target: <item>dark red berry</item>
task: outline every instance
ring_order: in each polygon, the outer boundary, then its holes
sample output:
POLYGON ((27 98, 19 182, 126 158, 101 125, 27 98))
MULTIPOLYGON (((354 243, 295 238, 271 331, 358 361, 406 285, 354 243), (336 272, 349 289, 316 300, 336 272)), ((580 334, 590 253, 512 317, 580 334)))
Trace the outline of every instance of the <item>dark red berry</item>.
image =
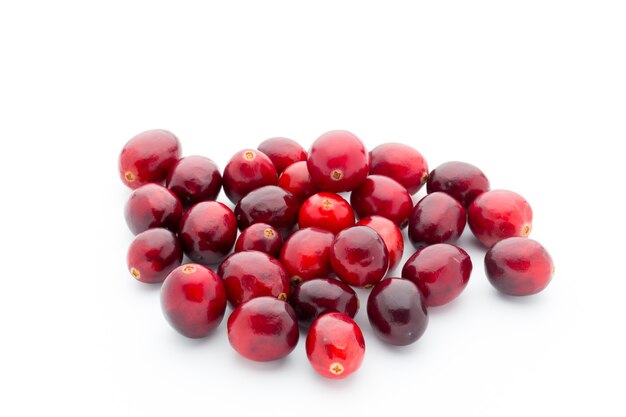
POLYGON ((235 213, 240 230, 244 230, 251 225, 257 223, 265 223, 270 225, 277 229, 284 236, 288 236, 293 230, 297 222, 299 207, 298 199, 290 193, 277 186, 272 185, 259 188, 251 192, 239 201, 235 209, 235 213))
POLYGON ((334 233, 318 228, 306 228, 297 231, 285 242, 281 250, 280 260, 292 282, 297 285, 302 282, 315 278, 324 277, 329 275, 331 271, 330 262, 330 247, 334 238, 334 233))
POLYGON ((328 278, 317 278, 303 283, 295 288, 290 300, 290 302, 302 325, 308 326, 316 319, 323 314, 331 312, 338 312, 354 318, 359 308, 359 301, 357 295, 351 287, 339 280, 328 278))
POLYGON ((177 238, 171 231, 161 228, 156 228, 147 230, 137 235, 129 247, 127 255, 127 265, 131 275, 139 281, 147 283, 160 283, 167 277, 169 273, 181 264, 183 255, 181 247, 177 238))
POLYGON ((181 159, 174 165, 167 178, 166 185, 172 192, 178 196, 184 206, 189 207, 203 201, 211 201, 216 199, 222 186, 222 177, 219 168, 211 159, 201 156, 189 156, 181 159))
POLYGON ((243 230, 237 239, 235 246, 235 252, 240 252, 246 250, 254 250, 266 253, 275 258, 277 258, 283 243, 283 239, 277 230, 273 227, 264 223, 256 223, 243 230))
POLYGON ((310 196, 320 191, 318 187, 313 183, 308 170, 306 161, 300 161, 288 166, 281 174, 278 181, 278 186, 282 188, 296 196, 301 204, 310 196))
POLYGON ((408 236, 413 245, 418 249, 424 246, 437 243, 455 243, 461 235, 466 223, 466 212, 462 205, 456 200, 447 194, 442 192, 435 192, 424 197, 416 204, 409 218, 408 236))
POLYGON ((355 224, 355 218, 353 210, 349 203, 339 195, 327 192, 320 192, 310 197, 301 205, 298 217, 299 228, 316 227, 331 231, 335 234, 342 230, 355 224))
POLYGON ((401 230, 395 223, 388 219, 380 216, 371 216, 361 219, 356 225, 370 227, 378 233, 383 240, 388 251, 389 259, 389 271, 391 271, 398 265, 402 258, 404 249, 404 239, 401 230))
POLYGON ((484 192, 489 191, 490 187, 489 181, 485 175, 480 169, 473 165, 468 163, 456 161, 451 161, 440 165, 431 172, 427 184, 427 193, 440 192, 444 192, 450 195, 462 204, 466 209, 476 197, 484 192))
POLYGON ((422 155, 416 150, 408 145, 397 143, 387 143, 378 146, 370 152, 370 174, 383 175, 392 178, 406 188, 410 194, 414 194, 421 188, 428 178, 428 166, 422 155))
POLYGON ((400 184, 394 180, 388 177, 379 175, 370 175, 364 180, 362 184, 351 193, 350 203, 360 218, 362 218, 373 215, 378 215, 390 219, 401 228, 407 227, 408 222, 408 218, 413 206, 411 197, 405 188, 400 184))
POLYGON ((126 204, 124 213, 127 224, 132 233, 135 235, 151 228, 165 228, 176 233, 182 216, 182 206, 176 195, 166 188, 158 184, 150 183, 142 186, 134 190, 131 194, 126 204))
POLYGON ((307 155, 306 151, 295 141, 291 139, 280 137, 274 137, 264 141, 258 146, 258 150, 268 156, 273 163, 278 174, 281 174, 287 167, 296 162, 301 161, 306 161, 307 155))
POLYGON ((272 161, 261 151, 249 149, 245 149, 236 153, 230 160, 225 168, 223 178, 223 186, 225 194, 233 204, 237 204, 239 200, 252 191, 267 185, 276 185, 278 181, 278 175, 272 161))

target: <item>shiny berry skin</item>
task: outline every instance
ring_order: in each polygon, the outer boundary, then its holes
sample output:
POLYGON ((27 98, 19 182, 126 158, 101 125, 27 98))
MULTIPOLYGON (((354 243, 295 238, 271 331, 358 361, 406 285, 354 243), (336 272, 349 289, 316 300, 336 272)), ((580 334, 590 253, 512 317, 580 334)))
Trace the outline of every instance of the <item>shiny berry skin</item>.
POLYGON ((318 187, 312 182, 307 166, 306 161, 300 161, 288 166, 281 174, 278 181, 278 186, 282 188, 296 196, 301 204, 310 196, 320 191, 318 187))
POLYGON ((291 306, 284 301, 269 297, 259 297, 251 300, 238 306, 229 317, 227 325, 229 342, 237 352, 248 359, 255 361, 271 361, 286 357, 295 347, 299 339, 299 330, 296 316, 291 306))
POLYGON ((375 286, 369 296, 367 304, 367 314, 375 334, 388 344, 403 346, 411 344, 418 340, 424 333, 428 324, 428 314, 419 290, 413 282, 400 278, 389 278, 381 281, 375 286))
POLYGON ((552 279, 554 272, 554 264, 552 258, 543 246, 535 240, 519 237, 511 237, 495 243, 487 252, 485 259, 485 272, 491 284, 502 293, 515 296, 523 296, 535 294, 545 289, 552 279))
POLYGON ((299 161, 306 161, 307 157, 307 154, 303 147, 295 141, 291 139, 280 137, 276 137, 265 140, 258 146, 258 150, 264 153, 273 163, 277 172, 279 175, 290 165, 299 161))
POLYGON ((220 202, 210 201, 196 204, 183 215, 178 234, 184 252, 194 262, 206 265, 219 263, 228 255, 235 242, 237 231, 237 226, 234 213, 226 206, 220 202))
POLYGON ((416 150, 410 146, 398 143, 388 143, 377 146, 370 153, 370 174, 383 175, 392 178, 406 188, 410 194, 414 194, 421 188, 428 178, 428 167, 427 163, 421 154, 416 150))
POLYGON ((289 278, 282 265, 275 259, 265 253, 257 251, 245 251, 232 254, 220 264, 217 273, 223 280, 229 302, 235 307, 251 299, 264 296, 269 296, 283 300, 287 299, 290 293, 290 283, 289 278))
POLYGON ((129 247, 127 254, 127 264, 129 271, 133 277, 139 281, 147 283, 159 283, 165 280, 169 273, 176 268, 181 265, 183 254, 179 241, 171 231, 161 228, 157 228, 147 230, 137 235, 129 247))
POLYGON ((500 240, 510 237, 526 237, 530 234, 532 227, 532 210, 528 202, 519 194, 506 190, 492 190, 479 195, 470 205, 468 209, 468 220, 470 228, 477 239, 488 248, 500 240))
POLYGON ((298 199, 290 193, 277 186, 272 185, 262 187, 252 191, 238 202, 235 209, 236 220, 240 230, 244 230, 251 225, 257 223, 265 223, 274 227, 285 237, 291 233, 297 222, 299 207, 298 199))
POLYGON ((436 244, 420 249, 409 258, 402 269, 402 277, 408 279, 418 286, 423 296, 427 306, 439 306, 448 303, 460 295, 468 283, 473 267, 470 257, 463 249, 449 244, 436 244))
POLYGON ((457 161, 451 161, 440 165, 431 172, 427 184, 427 192, 430 193, 439 191, 444 192, 452 196, 466 208, 479 195, 490 190, 490 185, 489 181, 485 175, 480 169, 473 165, 468 163, 457 161))
POLYGON ((330 262, 332 268, 339 278, 350 285, 362 287, 371 287, 382 279, 388 270, 389 262, 388 252, 385 244, 380 235, 371 228, 364 226, 355 226, 344 230, 336 235, 330 250, 330 262))
POLYGON ((131 189, 135 189, 147 183, 162 183, 166 178, 170 170, 181 156, 181 143, 175 135, 165 130, 149 130, 133 137, 124 146, 119 157, 118 168, 123 183, 131 189))
POLYGON ((166 188, 158 184, 150 183, 142 186, 134 190, 131 194, 125 206, 124 213, 127 224, 132 233, 135 235, 151 228, 165 228, 176 233, 182 216, 182 206, 177 196, 166 188))
POLYGON ((219 326, 225 313, 226 303, 226 295, 221 279, 213 271, 199 264, 187 264, 178 267, 168 275, 161 289, 161 305, 163 313, 166 319, 173 328, 183 335, 192 338, 201 338, 206 336, 219 326))
POLYGON ((166 181, 166 185, 173 193, 177 195, 184 206, 189 207, 203 201, 212 201, 216 199, 222 186, 222 177, 219 168, 211 159, 201 156, 188 156, 179 160, 170 171, 166 181))
POLYGON ((404 250, 404 239, 400 228, 393 222, 385 217, 377 216, 371 216, 361 219, 356 225, 370 227, 378 233, 383 240, 388 251, 389 259, 389 271, 392 271, 400 262, 402 258, 404 250))
POLYGON ((435 192, 424 197, 416 204, 409 218, 408 236, 412 244, 418 249, 431 244, 442 243, 455 243, 461 235, 466 223, 466 212, 462 205, 452 197, 445 193, 441 192, 435 192))
POLYGON ((245 149, 236 153, 230 160, 225 168, 223 176, 223 186, 225 194, 233 204, 237 204, 239 200, 252 191, 267 185, 276 185, 278 181, 278 175, 272 161, 261 151, 249 149, 245 149))
POLYGON ((307 162, 309 172, 314 183, 323 191, 337 192, 350 191, 359 186, 369 173, 369 155, 360 139, 350 132, 338 130, 328 132, 316 139, 309 151, 307 162))
POLYGON ((266 253, 272 257, 277 258, 283 243, 283 239, 277 230, 268 224, 262 223, 256 223, 243 230, 237 239, 235 246, 235 252, 240 252, 246 250, 254 250, 266 253))
POLYGON ((306 341, 306 352, 310 363, 315 370, 324 377, 335 379, 342 379, 358 370, 362 363, 365 352, 365 342, 360 328, 351 318, 344 314, 336 312, 332 312, 323 315, 314 321, 309 330, 306 341))
POLYGON ((355 224, 355 217, 353 209, 347 201, 337 194, 326 192, 321 192, 311 196, 304 202, 300 208, 298 218, 299 228, 316 227, 336 233, 355 224))
POLYGON ((305 228, 297 231, 285 242, 281 250, 280 257, 280 261, 284 267, 292 283, 296 285, 314 278, 324 277, 329 275, 331 271, 330 260, 330 248, 334 238, 334 233, 318 228, 305 228))
POLYGON ((359 308, 359 301, 355 292, 350 286, 339 280, 330 278, 316 278, 303 283, 295 288, 291 297, 290 302, 301 324, 308 326, 316 319, 323 314, 331 312, 338 312, 354 318, 359 308))
POLYGON ((362 218, 373 215, 378 215, 390 219, 402 229, 408 225, 408 218, 413 206, 411 197, 406 189, 396 181, 388 177, 379 175, 370 175, 364 180, 362 184, 351 193, 350 201, 353 208, 361 219, 362 218))

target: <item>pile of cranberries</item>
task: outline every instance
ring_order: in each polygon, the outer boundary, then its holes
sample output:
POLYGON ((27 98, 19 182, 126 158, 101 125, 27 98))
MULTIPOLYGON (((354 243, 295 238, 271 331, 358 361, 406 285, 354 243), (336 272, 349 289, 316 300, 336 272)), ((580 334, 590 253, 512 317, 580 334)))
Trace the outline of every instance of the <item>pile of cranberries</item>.
POLYGON ((485 268, 490 284, 505 294, 520 296, 538 293, 548 285, 554 272, 553 260, 543 246, 529 238, 533 213, 525 198, 509 190, 490 190, 490 182, 479 168, 464 162, 447 162, 430 171, 423 156, 411 146, 395 143, 383 144, 368 152, 361 140, 348 131, 331 131, 317 138, 307 153, 296 141, 276 137, 262 142, 257 149, 243 149, 231 157, 222 173, 213 160, 200 156, 181 157, 181 144, 176 136, 165 130, 150 130, 137 135, 124 146, 119 158, 119 173, 124 184, 133 190, 125 207, 125 219, 135 238, 128 251, 127 262, 131 276, 144 283, 161 283, 161 306, 166 319, 179 333, 192 338, 205 337, 221 324, 228 302, 234 310, 227 320, 228 340, 240 355, 255 361, 277 360, 289 354, 299 341, 300 327, 307 329, 306 352, 312 367, 324 377, 343 378, 357 370, 364 359, 365 339, 354 318, 361 304, 352 287, 372 288, 365 309, 374 332, 382 341, 395 345, 411 345, 423 335, 428 323, 428 309, 451 302, 465 289, 473 269, 469 254, 455 244, 467 224, 477 239, 486 247, 485 268), (404 253, 403 228, 408 228, 408 237, 416 251, 401 268, 401 277, 387 277, 389 271, 397 267, 404 253), (235 209, 215 201, 222 188, 235 209), (414 205, 412 197, 426 183, 427 194, 414 205), (183 265, 183 254, 192 262, 183 265))

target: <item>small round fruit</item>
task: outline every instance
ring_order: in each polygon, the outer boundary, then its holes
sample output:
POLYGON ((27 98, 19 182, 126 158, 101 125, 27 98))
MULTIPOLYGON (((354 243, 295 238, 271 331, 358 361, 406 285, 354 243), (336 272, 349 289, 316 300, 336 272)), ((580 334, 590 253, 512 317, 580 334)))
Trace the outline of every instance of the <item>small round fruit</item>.
POLYGON ((331 273, 330 258, 330 248, 334 238, 334 233, 318 228, 305 228, 297 231, 285 242, 281 250, 280 261, 283 265, 292 283, 296 285, 314 278, 327 276, 331 273))
POLYGON ((311 196, 304 202, 300 208, 298 218, 299 228, 316 227, 330 231, 335 234, 344 229, 355 225, 355 218, 353 209, 347 201, 337 194, 326 192, 321 192, 311 196))
POLYGON ((158 184, 150 183, 142 186, 134 190, 131 194, 125 206, 124 214, 128 226, 132 233, 136 235, 151 228, 165 228, 176 233, 182 216, 182 206, 176 195, 166 188, 158 184))
POLYGON ((223 186, 225 194, 233 204, 237 204, 239 200, 252 191, 267 185, 276 185, 278 180, 278 175, 272 161, 261 151, 249 149, 245 149, 236 153, 230 160, 225 168, 223 178, 223 186))
POLYGON ((413 245, 418 249, 427 245, 439 243, 455 243, 461 235, 466 223, 466 212, 462 205, 452 197, 445 193, 441 192, 435 192, 424 197, 416 204, 409 218, 408 236, 413 245))
POLYGON ((392 178, 406 188, 410 194, 414 194, 421 188, 428 178, 428 166, 422 155, 416 150, 408 145, 397 143, 386 143, 374 148, 370 153, 371 162, 370 169, 370 174, 383 175, 392 178))
POLYGON ((308 326, 316 319, 323 314, 331 312, 338 312, 354 318, 359 308, 359 300, 354 290, 346 284, 336 279, 326 278, 317 278, 303 283, 295 288, 290 300, 290 302, 301 324, 308 326))
POLYGON ((131 275, 139 281, 147 283, 158 283, 163 282, 170 272, 180 265, 182 261, 183 253, 178 240, 174 234, 168 230, 161 228, 157 228, 147 230, 137 235, 129 247, 127 255, 127 265, 131 275))
POLYGON ((222 177, 219 168, 211 159, 201 156, 190 156, 180 159, 174 166, 167 177, 166 184, 171 191, 178 196, 184 206, 189 207, 203 201, 211 201, 216 200, 222 185, 222 177))
POLYGON ((287 191, 277 186, 271 185, 262 187, 250 192, 237 203, 235 210, 236 219, 240 230, 244 230, 251 225, 257 223, 265 223, 270 225, 277 229, 284 237, 288 236, 293 230, 297 221, 299 206, 297 198, 287 191))
POLYGON ((273 163, 278 174, 280 174, 290 165, 299 161, 306 161, 307 155, 306 151, 295 141, 291 139, 280 137, 274 137, 264 141, 258 146, 258 150, 268 156, 273 163))
POLYGON ((403 186, 394 180, 388 177, 380 175, 370 175, 364 180, 362 184, 351 193, 350 203, 360 218, 375 215, 379 215, 389 219, 398 225, 401 229, 407 226, 409 215, 413 207, 411 196, 403 186))
POLYGON ((320 191, 318 187, 313 183, 308 170, 306 161, 300 161, 288 166, 281 174, 278 181, 278 186, 282 188, 296 196, 301 204, 310 196, 320 191))
POLYGON ((246 250, 254 250, 266 253, 272 257, 277 258, 283 243, 283 239, 277 230, 273 227, 264 223, 256 223, 243 230, 237 239, 235 246, 235 252, 240 252, 246 250))
POLYGON ((362 219, 356 224, 359 226, 366 226, 371 228, 377 232, 383 240, 388 251, 389 259, 389 271, 392 271, 400 262, 402 258, 404 250, 404 241, 402 233, 399 227, 393 222, 385 217, 377 216, 370 216, 362 219))
POLYGON ((468 163, 456 161, 451 161, 440 165, 431 172, 427 184, 427 193, 440 192, 444 192, 450 195, 467 208, 474 199, 479 195, 490 190, 490 183, 485 175, 480 169, 473 165, 468 163))

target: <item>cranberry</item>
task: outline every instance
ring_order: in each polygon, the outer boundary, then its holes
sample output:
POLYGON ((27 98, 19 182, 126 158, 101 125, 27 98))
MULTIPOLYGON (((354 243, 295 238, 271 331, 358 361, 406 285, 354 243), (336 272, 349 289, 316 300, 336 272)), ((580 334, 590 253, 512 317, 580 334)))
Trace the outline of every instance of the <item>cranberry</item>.
POLYGON ((490 190, 490 184, 486 176, 480 169, 473 165, 468 163, 456 161, 451 161, 440 165, 431 172, 427 184, 427 192, 431 193, 439 191, 444 192, 452 196, 466 208, 479 195, 490 190))
POLYGON ((170 132, 163 130, 151 130, 139 134, 129 140, 123 148, 119 157, 119 171, 122 182, 131 189, 135 189, 147 183, 162 183, 166 178, 170 170, 181 156, 181 144, 177 137, 170 132))
POLYGON ((334 233, 318 228, 306 228, 297 231, 285 242, 281 250, 280 256, 280 260, 291 279, 292 283, 297 284, 314 278, 327 276, 331 272, 330 263, 330 247, 334 238, 334 233))
POLYGON ((142 186, 134 190, 131 194, 125 206, 125 218, 128 226, 131 231, 135 235, 151 228, 166 228, 172 231, 176 232, 182 215, 182 205, 176 196, 166 188, 158 184, 150 183, 142 186))
POLYGON ((254 250, 264 252, 277 259, 283 244, 283 239, 277 230, 268 224, 262 223, 255 223, 244 230, 237 239, 235 246, 235 252, 240 252, 246 250, 254 250))
POLYGON ((282 265, 276 260, 265 253, 257 251, 245 251, 232 254, 221 263, 217 272, 224 282, 227 298, 234 307, 251 299, 263 296, 270 296, 284 300, 288 298, 290 291, 290 281, 282 265))
POLYGON ((371 162, 370 169, 370 174, 383 175, 392 178, 406 188, 410 194, 414 194, 421 188, 428 178, 428 166, 422 155, 416 150, 410 146, 398 143, 386 143, 374 148, 370 153, 371 162))
POLYGON ((179 197, 183 205, 189 207, 197 203, 216 199, 222 186, 222 177, 218 167, 211 159, 201 156, 188 156, 179 160, 169 173, 166 182, 167 187, 175 194, 179 197))
POLYGON ((365 352, 365 344, 362 332, 354 320, 344 314, 336 312, 332 312, 323 315, 313 322, 309 330, 306 341, 306 350, 308 359, 312 366, 317 372, 326 377, 336 379, 344 378, 358 370, 362 363, 365 352))
POLYGON ((275 168, 271 160, 263 153, 257 150, 246 149, 236 153, 229 161, 224 170, 223 181, 224 192, 233 204, 237 204, 239 200, 252 191, 266 185, 276 185, 278 180, 278 176, 275 168))
POLYGON ((484 193, 477 197, 470 205, 468 209, 468 220, 470 228, 478 240, 484 245, 488 247, 501 240, 510 237, 526 237, 530 234, 532 227, 532 210, 528 202, 520 195, 511 191, 503 190, 492 190, 484 193))
POLYGON ((163 281, 171 271, 180 265, 182 261, 183 253, 178 240, 174 234, 168 230, 161 228, 157 228, 147 230, 137 235, 129 247, 127 255, 127 265, 131 275, 139 281, 147 283, 159 283, 163 281))
POLYGON ((354 318, 359 308, 359 301, 355 292, 351 287, 339 280, 328 278, 317 278, 303 283, 295 288, 290 301, 300 321, 303 325, 308 326, 318 317, 323 314, 331 312, 338 312, 354 318))
POLYGON ((472 263, 468 254, 461 248, 447 244, 436 244, 420 249, 408 259, 402 270, 402 277, 410 280, 419 287, 427 306, 440 306, 453 300, 463 291, 467 284, 472 270, 472 263))
POLYGON ((320 191, 318 187, 312 182, 307 166, 306 161, 300 161, 288 166, 281 174, 278 181, 278 186, 288 191, 298 198, 299 202, 302 203, 310 196, 320 191))
POLYGON ((404 240, 400 228, 393 222, 385 217, 377 216, 370 216, 360 220, 356 225, 363 226, 368 226, 377 232, 383 240, 388 251, 389 259, 389 271, 393 270, 398 265, 402 258, 404 250, 404 240))
POLYGON ((391 220, 401 228, 407 227, 408 222, 408 218, 413 206, 411 197, 405 188, 397 182, 391 178, 379 175, 369 175, 362 184, 351 193, 351 204, 360 218, 366 217, 372 215, 379 215, 387 218, 391 220))
POLYGON ((198 203, 186 212, 182 218, 179 230, 179 236, 183 250, 192 261, 202 264, 217 264, 226 257, 232 248, 236 239, 237 229, 235 216, 229 208, 220 202, 211 201, 198 203))
POLYGON ((226 297, 224 287, 219 276, 209 269, 198 264, 186 264, 175 269, 167 277, 161 289, 161 304, 163 313, 170 325, 180 333, 191 338, 201 338, 206 336, 218 326, 223 318, 226 306, 226 297))
POLYGON ((295 141, 291 139, 279 137, 276 137, 265 140, 258 146, 258 150, 268 156, 273 163, 278 174, 282 173, 287 167, 296 162, 301 161, 306 161, 307 157, 306 151, 295 141))
POLYGON ((485 257, 485 270, 490 283, 501 292, 509 295, 518 296, 532 295, 541 291, 549 284, 554 273, 554 266, 552 258, 541 244, 531 239, 516 237, 511 237, 495 243, 488 251, 485 257))
POLYGON ((330 263, 337 276, 347 283, 354 286, 371 287, 382 279, 388 270, 389 262, 388 251, 382 238, 371 228, 364 226, 355 226, 344 230, 336 235, 330 249, 330 263))
POLYGON ((299 228, 314 227, 318 227, 336 233, 355 224, 355 218, 353 210, 349 203, 339 195, 327 192, 322 192, 313 195, 306 200, 300 208, 298 219, 299 228))
POLYGON ((339 192, 350 191, 358 187, 368 174, 369 170, 369 156, 363 143, 352 133, 338 130, 325 133, 314 142, 309 152, 307 166, 314 183, 324 191, 339 192))
POLYGON ((416 204, 409 218, 408 236, 413 245, 418 249, 424 246, 437 243, 454 243, 461 235, 466 223, 466 212, 462 205, 456 200, 447 194, 442 192, 435 192, 424 197, 416 204))
POLYGON ((265 223, 274 227, 284 236, 289 235, 294 228, 297 221, 299 206, 297 198, 290 193, 277 186, 272 185, 259 188, 251 192, 238 202, 235 210, 238 226, 242 230, 256 223, 265 223))
POLYGON ((299 339, 299 330, 296 316, 291 306, 285 302, 272 297, 260 297, 249 301, 236 308, 230 316, 227 323, 229 343, 241 355, 251 360, 258 361, 268 361, 280 359, 288 355, 295 347, 299 339))

